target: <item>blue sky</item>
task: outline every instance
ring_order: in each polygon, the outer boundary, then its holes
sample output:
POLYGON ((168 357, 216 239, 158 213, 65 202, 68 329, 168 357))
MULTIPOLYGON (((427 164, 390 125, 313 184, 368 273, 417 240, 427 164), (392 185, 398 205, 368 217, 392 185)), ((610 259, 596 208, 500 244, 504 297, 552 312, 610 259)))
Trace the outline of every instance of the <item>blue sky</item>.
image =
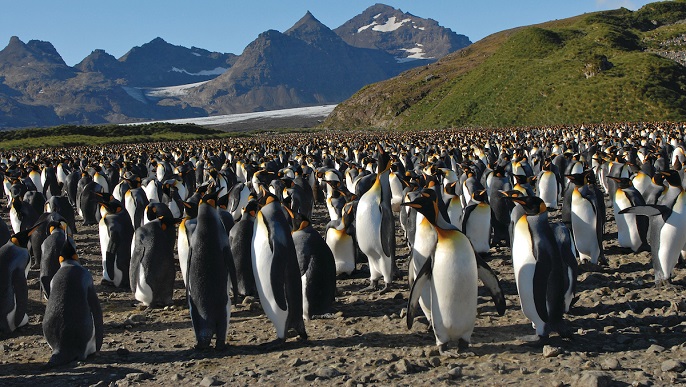
POLYGON ((424 18, 431 18, 458 33, 466 35, 474 42, 488 35, 505 29, 573 16, 584 13, 623 7, 634 10, 652 1, 632 0, 493 0, 386 0, 339 0, 254 0, 250 1, 210 0, 191 1, 169 0, 3 0, 0 15, 0 49, 6 46, 11 36, 17 36, 24 42, 35 39, 51 42, 69 66, 78 63, 95 49, 103 49, 118 58, 135 46, 139 46, 159 36, 172 44, 238 54, 262 32, 272 28, 284 32, 309 10, 319 20, 333 30, 375 3, 380 2, 424 18))

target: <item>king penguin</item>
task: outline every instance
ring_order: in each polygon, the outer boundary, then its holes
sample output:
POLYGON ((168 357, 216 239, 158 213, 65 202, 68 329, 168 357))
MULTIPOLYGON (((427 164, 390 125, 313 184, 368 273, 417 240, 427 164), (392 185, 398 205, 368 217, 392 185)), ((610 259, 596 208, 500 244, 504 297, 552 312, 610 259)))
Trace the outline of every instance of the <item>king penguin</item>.
POLYGON ((294 329, 303 340, 307 339, 303 317, 302 282, 295 247, 286 216, 275 196, 263 190, 263 195, 260 201, 262 207, 256 216, 253 233, 251 257, 256 285, 262 306, 265 313, 275 326, 277 335, 276 346, 285 341, 289 329, 294 329))
POLYGON ((102 257, 103 273, 103 280, 113 284, 117 287, 124 287, 128 288, 130 283, 129 273, 131 253, 131 247, 134 231, 128 212, 124 209, 120 202, 115 200, 107 202, 101 203, 101 218, 99 222, 99 234, 102 257))
POLYGON ((649 251, 649 247, 647 239, 648 235, 649 220, 646 216, 627 213, 620 214, 620 212, 626 208, 637 206, 641 206, 646 204, 642 196, 637 189, 633 187, 629 178, 622 178, 611 176, 607 176, 616 182, 616 190, 613 196, 613 210, 616 222, 618 234, 618 242, 621 247, 631 248, 634 253, 645 251, 649 251))
POLYGON ((462 231, 470 240, 476 252, 480 254, 488 254, 490 249, 491 229, 491 208, 487 200, 486 190, 479 190, 472 193, 472 199, 469 205, 464 208, 464 212, 462 220, 462 231))
POLYGON ((258 210, 258 202, 251 197, 247 202, 244 208, 240 220, 236 222, 229 232, 229 242, 236 272, 237 290, 238 294, 244 296, 256 296, 257 292, 252 265, 251 251, 252 249, 252 236, 256 214, 258 210))
POLYGON ((0 332, 7 333, 11 333, 17 328, 26 325, 28 321, 27 309, 28 305, 28 292, 27 277, 29 270, 29 254, 26 247, 28 243, 30 235, 34 229, 29 229, 12 235, 9 241, 0 248, 0 332))
POLYGON ((66 222, 58 220, 51 220, 47 225, 48 234, 40 247, 42 252, 41 256, 40 273, 40 282, 42 293, 45 299, 49 299, 50 291, 50 283, 60 266, 59 258, 64 244, 67 240, 67 226, 66 222))
POLYGON ((80 265, 72 239, 64 243, 59 259, 61 265, 50 282, 50 295, 46 307, 42 325, 44 337, 52 350, 52 355, 47 365, 56 366, 68 363, 75 360, 84 360, 90 355, 99 351, 102 345, 104 334, 103 314, 97 294, 95 290, 92 277, 88 270, 80 265))
POLYGON ((286 208, 291 217, 292 229, 292 234, 301 275, 303 299, 303 319, 309 321, 315 316, 330 315, 332 305, 335 299, 336 287, 336 268, 333 253, 319 233, 313 228, 309 219, 304 215, 286 208))
POLYGON ((228 237, 216 208, 217 192, 204 195, 198 204, 197 223, 190 240, 190 252, 188 259, 186 289, 192 323, 196 338, 197 348, 201 349, 209 347, 212 339, 215 335, 215 349, 223 349, 226 345, 226 338, 228 331, 231 301, 230 297, 231 283, 229 277, 229 263, 232 259, 228 237))
POLYGON ((356 247, 354 225, 355 204, 352 202, 345 204, 343 208, 341 218, 331 221, 327 224, 325 233, 326 237, 326 242, 333 254, 337 276, 344 275, 351 275, 356 267, 356 247))
POLYGON ((568 175, 567 176, 571 183, 569 190, 572 192, 565 198, 567 203, 563 204, 563 215, 565 210, 569 211, 569 216, 574 243, 578 251, 581 263, 588 262, 594 265, 598 264, 600 258, 603 254, 602 241, 602 227, 600 227, 598 219, 600 215, 598 200, 603 200, 603 198, 597 198, 595 192, 586 182, 586 174, 592 172, 586 171, 585 173, 568 175))
POLYGON ((379 171, 371 188, 360 197, 356 213, 356 235, 360 250, 368 257, 370 274, 370 284, 367 289, 376 290, 379 279, 383 276, 385 284, 382 292, 387 292, 392 281, 395 264, 395 234, 393 213, 391 207, 391 194, 388 180, 390 168, 390 158, 378 145, 379 158, 378 167, 379 171))
MULTIPOLYGON (((134 233, 129 271, 130 287, 135 299, 139 301, 145 306, 163 306, 171 304, 175 277, 176 276, 174 254, 175 230, 176 221, 169 212, 166 216, 160 214, 158 218, 145 224, 137 229, 134 233)), ((156 207, 151 205, 146 210, 155 213, 156 207)))
POLYGON ((407 325, 409 330, 412 326, 419 300, 426 286, 430 289, 431 320, 438 348, 442 355, 452 355, 447 348, 448 343, 458 341, 458 347, 466 347, 470 342, 476 319, 478 275, 476 257, 474 250, 469 240, 465 235, 443 219, 438 212, 436 192, 426 188, 417 199, 402 204, 416 209, 431 223, 437 234, 437 240, 433 254, 426 261, 420 270, 412 287, 408 304, 407 325))

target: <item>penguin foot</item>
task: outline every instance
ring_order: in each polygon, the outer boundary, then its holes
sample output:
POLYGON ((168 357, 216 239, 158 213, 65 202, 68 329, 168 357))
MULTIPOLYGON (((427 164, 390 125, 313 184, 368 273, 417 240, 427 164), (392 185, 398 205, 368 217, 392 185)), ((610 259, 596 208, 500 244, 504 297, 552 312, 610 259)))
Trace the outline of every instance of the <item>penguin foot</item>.
POLYGON ((114 287, 115 286, 113 281, 108 280, 104 278, 103 278, 100 283, 102 285, 110 286, 114 287))
POLYGON ((270 342, 260 344, 259 347, 268 351, 270 351, 282 348, 285 344, 287 340, 280 338, 276 338, 276 339, 270 342))
POLYGON ((370 283, 370 285, 360 290, 363 292, 369 292, 376 291, 378 286, 378 280, 372 280, 370 283))
POLYGON ((447 344, 442 344, 438 345, 439 354, 444 357, 454 358, 458 358, 459 354, 458 353, 453 351, 449 351, 447 348, 447 344))
POLYGON ((391 285, 387 283, 385 283, 383 288, 379 291, 379 295, 382 295, 388 293, 391 289, 391 285))
POLYGON ((534 335, 528 335, 517 337, 517 340, 524 342, 525 345, 537 347, 542 346, 546 343, 548 338, 544 336, 540 336, 536 334, 532 334, 534 335))
POLYGON ((223 351, 227 350, 229 346, 224 342, 220 342, 218 340, 215 344, 215 350, 218 351, 223 351))

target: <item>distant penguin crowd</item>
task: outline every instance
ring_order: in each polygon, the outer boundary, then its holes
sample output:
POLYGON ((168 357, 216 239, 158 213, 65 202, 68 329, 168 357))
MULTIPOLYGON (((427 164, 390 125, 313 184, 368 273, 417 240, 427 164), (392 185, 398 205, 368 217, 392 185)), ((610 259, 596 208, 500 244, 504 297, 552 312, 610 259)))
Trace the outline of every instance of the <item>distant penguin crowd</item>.
POLYGON ((532 324, 532 334, 521 339, 540 343, 554 333, 566 339, 574 335, 564 317, 574 306, 579 272, 599 270, 608 263, 603 250, 607 208, 617 225, 617 241, 628 253, 651 252, 656 287, 671 287, 676 267, 686 253, 686 125, 678 123, 629 123, 581 126, 413 131, 328 131, 196 141, 9 151, 0 151, 0 170, 6 214, 0 224, 0 333, 9 334, 29 323, 27 273, 38 270, 41 302, 45 303, 42 330, 52 352, 48 365, 62 365, 98 353, 106 333, 93 275, 80 262, 74 234, 96 229, 100 245, 102 287, 130 289, 133 298, 149 309, 172 304, 176 277, 179 270, 198 349, 227 347, 232 304, 247 296, 257 298, 277 334, 270 346, 278 348, 291 336, 307 341, 309 320, 330 317, 336 310, 337 279, 368 274, 368 283, 360 293, 409 289, 406 320, 409 329, 418 316, 428 320, 441 355, 451 356, 470 345, 477 316, 478 286, 483 285, 500 316, 507 307, 500 277, 487 263, 496 246, 509 249, 521 311, 532 324), (400 242, 408 247, 407 266, 399 267, 396 229, 401 232, 400 242))

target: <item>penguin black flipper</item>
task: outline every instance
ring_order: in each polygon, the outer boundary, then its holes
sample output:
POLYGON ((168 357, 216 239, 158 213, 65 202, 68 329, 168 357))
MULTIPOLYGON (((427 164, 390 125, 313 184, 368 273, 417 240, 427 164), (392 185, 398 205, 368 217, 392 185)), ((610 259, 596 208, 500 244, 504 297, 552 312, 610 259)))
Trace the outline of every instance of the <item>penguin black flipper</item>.
POLYGON ((505 315, 506 303, 503 291, 498 278, 488 264, 482 259, 480 255, 475 253, 477 263, 478 277, 488 289, 496 308, 497 313, 501 316, 505 315))
POLYGON ((668 206, 663 205, 645 204, 626 208, 620 211, 619 214, 624 214, 629 213, 638 215, 653 216, 662 215, 666 219, 668 218, 672 211, 668 206))
POLYGON ((108 231, 109 235, 109 240, 108 245, 106 251, 106 257, 105 268, 107 272, 109 278, 114 280, 115 276, 115 261, 117 250, 119 243, 119 235, 117 232, 113 232, 111 224, 108 231))
POLYGON ((533 242, 534 255, 537 261, 535 265, 535 269, 533 279, 533 289, 534 303, 537 313, 544 322, 548 322, 547 291, 547 287, 551 269, 551 256, 547 255, 551 252, 541 249, 541 245, 548 246, 542 243, 542 239, 536 238, 533 242))
MULTIPOLYGON (((281 310, 288 310, 288 306, 286 298, 286 276, 285 274, 287 269, 286 264, 286 257, 281 257, 275 254, 271 264, 270 281, 275 300, 281 310)), ((269 232, 269 242, 272 252, 275 244, 273 240, 274 234, 271 229, 269 232)), ((270 224, 265 221, 265 226, 269 229, 270 224)))
POLYGON ((382 220, 380 233, 381 235, 381 242, 383 251, 386 256, 393 257, 395 249, 395 233, 392 209, 389 206, 381 205, 382 220), (383 219, 389 219, 392 221, 383 221, 383 219))
POLYGON ((411 329, 414 321, 415 317, 419 315, 421 309, 419 307, 419 299, 423 291, 424 286, 427 286, 432 276, 432 258, 428 257, 426 261, 418 273, 411 288, 407 309, 407 316, 406 320, 408 329, 411 329))
POLYGON ((234 303, 237 303, 239 294, 238 291, 238 284, 236 267, 230 247, 230 243, 222 252, 225 258, 225 263, 228 269, 229 275, 229 279, 231 282, 231 287, 233 295, 234 303))
POLYGON ((28 287, 26 279, 22 270, 14 270, 12 277, 12 284, 14 291, 14 296, 16 304, 15 311, 16 309, 14 326, 19 327, 23 319, 28 307, 28 287))
POLYGON ((464 208, 464 213, 463 213, 461 229, 462 233, 467 234, 467 226, 468 220, 470 216, 473 211, 478 206, 474 205, 469 205, 464 208))
POLYGON ((97 294, 93 285, 91 284, 88 289, 87 300, 92 315, 95 331, 96 347, 96 351, 100 351, 102 345, 104 334, 104 330, 103 315, 100 303, 98 299, 97 294))

